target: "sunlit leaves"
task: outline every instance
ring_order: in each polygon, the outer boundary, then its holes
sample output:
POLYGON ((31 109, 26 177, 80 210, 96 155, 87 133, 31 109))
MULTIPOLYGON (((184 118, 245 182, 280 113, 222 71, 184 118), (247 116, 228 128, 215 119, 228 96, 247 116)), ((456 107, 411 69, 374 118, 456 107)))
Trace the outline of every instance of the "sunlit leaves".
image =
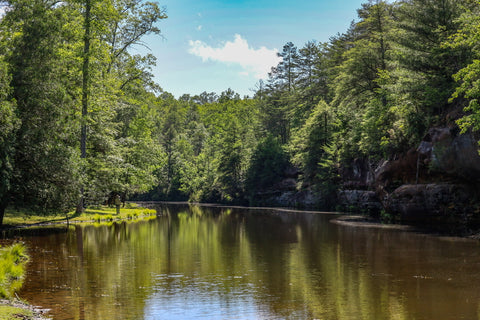
POLYGON ((2 152, 0 163, 4 180, 2 186, 1 207, 13 198, 20 206, 30 206, 44 210, 70 208, 77 200, 81 183, 89 202, 102 201, 112 192, 125 194, 145 191, 157 183, 155 172, 163 162, 163 153, 156 139, 155 116, 151 114, 155 100, 151 91, 160 89, 153 82, 150 70, 156 61, 152 55, 131 55, 129 51, 134 45, 141 45, 143 35, 160 33, 156 22, 166 17, 165 11, 155 3, 131 0, 91 0, 90 31, 86 34, 85 1, 77 0, 60 2, 39 0, 12 0, 5 3, 6 12, 1 21, 1 51, 7 64, 0 75, 1 134, 2 152), (84 150, 87 158, 79 160, 80 126, 88 136, 84 150), (87 51, 83 50, 87 39, 89 46, 87 51), (6 191, 10 194, 5 201, 6 191), (88 64, 83 63, 88 56, 88 64))
POLYGON ((66 6, 52 6, 52 3, 40 1, 12 1, 7 14, 2 22, 2 29, 4 33, 12 32, 16 34, 9 43, 10 49, 5 59, 9 64, 12 77, 11 86, 11 97, 17 101, 16 112, 20 125, 15 134, 16 141, 14 154, 13 181, 10 200, 14 200, 20 205, 31 206, 41 210, 50 210, 54 208, 61 210, 68 208, 76 197, 77 181, 77 165, 72 136, 72 130, 75 124, 73 117, 72 98, 65 66, 62 54, 63 42, 63 23, 67 18, 68 10, 66 6))
POLYGON ((313 180, 320 169, 318 164, 324 154, 323 147, 332 142, 332 136, 337 129, 338 123, 333 109, 322 100, 314 109, 301 128, 295 132, 289 145, 289 150, 293 158, 293 163, 299 167, 304 173, 306 180, 313 180))
POLYGON ((465 12, 460 19, 461 26, 456 34, 449 41, 445 43, 445 46, 456 49, 466 47, 470 49, 473 53, 474 57, 473 61, 455 74, 454 78, 458 85, 452 96, 451 101, 463 97, 468 99, 468 104, 465 110, 466 114, 457 122, 464 133, 471 128, 476 131, 480 130, 480 106, 478 100, 480 97, 480 49, 479 45, 480 35, 480 19, 478 14, 480 11, 480 3, 477 1, 476 6, 465 12))

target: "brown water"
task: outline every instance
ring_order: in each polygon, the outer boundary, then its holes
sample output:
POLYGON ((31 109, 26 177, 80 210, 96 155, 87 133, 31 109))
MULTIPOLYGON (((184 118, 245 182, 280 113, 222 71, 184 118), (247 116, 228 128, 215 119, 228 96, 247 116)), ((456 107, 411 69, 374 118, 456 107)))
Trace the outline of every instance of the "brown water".
POLYGON ((27 271, 28 275, 20 296, 33 304, 48 308, 53 319, 439 319, 480 319, 480 246, 478 241, 444 239, 401 231, 340 226, 328 221, 335 216, 315 213, 177 206, 161 208, 164 216, 144 222, 114 224, 109 226, 66 227, 62 232, 46 236, 25 237, 32 258, 27 271))

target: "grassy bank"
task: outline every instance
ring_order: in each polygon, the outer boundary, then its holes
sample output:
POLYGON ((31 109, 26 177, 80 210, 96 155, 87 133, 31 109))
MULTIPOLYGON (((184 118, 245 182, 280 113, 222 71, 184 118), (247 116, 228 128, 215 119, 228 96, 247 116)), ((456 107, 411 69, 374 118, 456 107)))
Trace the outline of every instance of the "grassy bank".
POLYGON ((25 270, 25 266, 29 258, 25 251, 26 251, 25 247, 22 244, 18 243, 5 247, 0 247, 0 298, 10 299, 14 297, 15 292, 19 290, 23 283, 25 270))
POLYGON ((88 223, 103 222, 125 220, 132 220, 140 218, 150 217, 156 215, 156 211, 152 209, 144 208, 132 203, 128 203, 124 208, 120 208, 120 213, 117 213, 115 207, 102 206, 90 207, 86 209, 81 214, 77 214, 73 211, 69 212, 66 214, 54 214, 40 215, 35 213, 21 210, 7 209, 3 223, 4 227, 9 227, 32 226, 41 224, 70 223, 88 223))
POLYGON ((44 320, 48 319, 44 317, 41 312, 37 310, 33 307, 20 301, 16 300, 0 300, 0 320, 24 319, 33 320, 44 320))
POLYGON ((19 319, 29 319, 33 318, 33 312, 30 310, 22 308, 9 305, 10 302, 5 302, 5 304, 0 304, 0 320, 19 319))
POLYGON ((0 247, 0 320, 13 319, 41 319, 41 315, 31 307, 26 304, 15 299, 15 292, 19 290, 23 283, 26 263, 29 259, 24 245, 18 243, 4 247, 0 247))

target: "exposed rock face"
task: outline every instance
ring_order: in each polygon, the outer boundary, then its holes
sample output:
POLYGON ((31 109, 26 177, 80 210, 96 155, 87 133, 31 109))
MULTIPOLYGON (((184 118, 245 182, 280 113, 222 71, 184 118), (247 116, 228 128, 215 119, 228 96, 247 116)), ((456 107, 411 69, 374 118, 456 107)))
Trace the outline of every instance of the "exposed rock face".
POLYGON ((458 128, 444 128, 431 128, 417 148, 413 148, 406 153, 389 160, 380 161, 375 167, 367 160, 355 159, 349 167, 342 169, 340 173, 343 187, 337 194, 337 201, 344 208, 376 213, 383 209, 389 214, 406 223, 433 223, 440 224, 445 223, 476 224, 480 223, 480 193, 480 162, 479 147, 475 138, 472 134, 459 134, 458 128))
POLYGON ((375 180, 374 173, 373 164, 367 159, 363 159, 357 158, 352 161, 351 165, 340 169, 340 175, 343 182, 343 189, 367 189, 373 186, 375 180))
POLYGON ((271 192, 259 194, 257 196, 257 203, 254 205, 271 206, 291 207, 312 208, 318 208, 321 201, 324 201, 324 196, 318 193, 316 193, 310 190, 304 190, 300 191, 292 190, 278 190, 275 192, 271 192))
POLYGON ((371 190, 374 188, 375 181, 374 168, 374 163, 365 158, 358 158, 353 160, 349 166, 340 169, 341 185, 342 189, 336 192, 335 204, 333 207, 342 210, 368 213, 376 216, 382 208, 382 204, 374 191, 371 190))
MULTIPOLYGON (((375 171, 375 186, 378 196, 382 199, 399 186, 405 183, 416 183, 417 179, 417 174, 418 160, 418 154, 413 148, 404 155, 399 156, 397 159, 381 162, 375 171)), ((419 179, 420 175, 418 175, 419 179)))
POLYGON ((479 147, 474 137, 470 134, 458 134, 458 130, 447 128, 431 128, 427 134, 416 149, 411 149, 405 154, 393 160, 384 162, 375 170, 375 183, 377 187, 388 188, 396 184, 420 183, 455 180, 480 181, 480 162, 479 147))
POLYGON ((420 145, 419 150, 422 150, 426 158, 430 163, 430 167, 432 171, 445 173, 449 175, 456 176, 469 181, 480 180, 480 164, 479 145, 471 134, 456 134, 456 130, 447 128, 432 128, 428 133, 420 145))
POLYGON ((459 134, 457 129, 445 128, 431 128, 416 150, 412 149, 405 155, 393 161, 384 162, 376 171, 375 178, 376 191, 386 211, 398 217, 400 221, 414 223, 436 222, 447 223, 455 221, 463 223, 476 222, 480 219, 474 213, 480 202, 479 192, 480 174, 480 158, 478 145, 474 137, 470 134, 459 134))
POLYGON ((288 167, 283 174, 283 179, 274 185, 256 194, 254 203, 250 205, 272 206, 291 207, 318 208, 318 203, 324 200, 324 196, 318 193, 314 192, 308 188, 299 191, 297 185, 297 180, 299 173, 298 168, 288 167))
POLYGON ((368 159, 354 159, 350 165, 340 169, 340 189, 336 193, 314 192, 309 185, 303 185, 300 189, 297 183, 298 171, 292 169, 284 174, 284 178, 281 182, 258 195, 259 204, 279 206, 330 209, 340 206, 344 210, 364 211, 375 215, 383 210, 405 223, 455 223, 480 225, 480 163, 479 146, 473 134, 460 134, 458 128, 431 128, 419 145, 404 154, 396 156, 392 159, 373 162, 368 159))
POLYGON ((389 213, 394 215, 404 222, 410 222, 415 223, 438 222, 443 223, 456 221, 462 223, 472 219, 473 210, 475 203, 476 192, 472 186, 461 184, 437 183, 433 184, 404 185, 398 188, 384 200, 384 204, 389 213))
POLYGON ((378 214, 383 207, 379 199, 374 191, 362 190, 342 190, 337 193, 338 203, 344 208, 350 209, 357 211, 373 214, 375 215, 378 214))

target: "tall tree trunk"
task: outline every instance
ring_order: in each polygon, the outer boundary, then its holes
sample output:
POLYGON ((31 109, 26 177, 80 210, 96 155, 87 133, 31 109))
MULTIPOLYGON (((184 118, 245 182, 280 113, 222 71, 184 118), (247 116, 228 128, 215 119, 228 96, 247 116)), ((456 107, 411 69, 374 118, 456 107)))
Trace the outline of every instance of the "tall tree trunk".
MULTIPOLYGON (((85 2, 84 41, 83 61, 82 74, 82 119, 81 134, 80 143, 81 155, 81 159, 85 159, 86 157, 87 124, 87 119, 89 96, 89 83, 90 79, 89 76, 90 44, 91 32, 90 28, 91 16, 91 0, 86 0, 85 2)), ((84 202, 84 189, 82 185, 81 192, 81 197, 76 209, 77 214, 83 212, 84 202)))
POLYGON ((8 206, 9 200, 9 195, 5 194, 0 200, 0 228, 3 224, 3 220, 6 208, 8 206))

